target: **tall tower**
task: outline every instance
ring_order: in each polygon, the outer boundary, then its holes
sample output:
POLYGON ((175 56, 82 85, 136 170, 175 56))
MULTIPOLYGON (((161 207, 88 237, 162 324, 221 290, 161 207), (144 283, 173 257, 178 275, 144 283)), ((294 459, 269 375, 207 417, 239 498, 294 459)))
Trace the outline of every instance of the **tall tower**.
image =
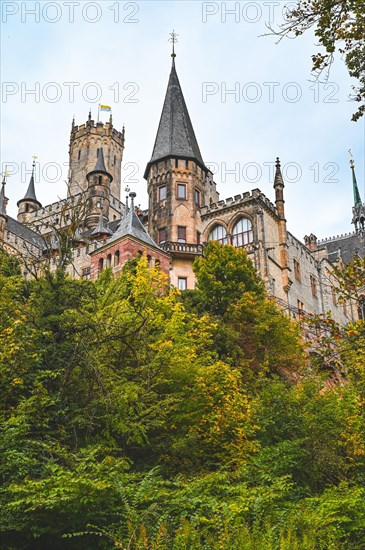
POLYGON ((355 171, 355 165, 350 151, 351 158, 350 161, 350 165, 352 172, 353 191, 354 199, 354 205, 352 209, 353 218, 352 222, 355 226, 355 232, 361 235, 365 234, 365 204, 362 203, 360 194, 357 183, 355 171))
POLYGON ((87 190, 88 186, 87 175, 93 168, 97 159, 97 152, 101 138, 103 142, 104 155, 112 178, 110 193, 114 200, 111 201, 110 220, 114 219, 114 215, 120 218, 121 210, 119 204, 121 193, 121 166, 124 148, 124 127, 121 133, 113 127, 112 115, 107 123, 98 122, 96 123, 92 120, 90 112, 86 123, 79 126, 72 122, 69 150, 69 185, 68 196, 76 195, 87 190))
POLYGON ((19 222, 24 223, 28 223, 30 215, 38 209, 42 208, 42 204, 37 200, 35 190, 34 174, 35 170, 35 159, 34 157, 32 168, 32 172, 29 184, 27 191, 25 195, 22 199, 17 202, 18 210, 18 214, 17 218, 19 222))
MULTIPOLYGON (((180 286, 179 279, 186 279, 186 288, 193 288, 194 284, 192 265, 195 255, 201 252, 201 234, 203 229, 200 213, 200 209, 212 200, 216 201, 218 197, 215 187, 211 180, 209 171, 203 161, 176 71, 175 62, 175 53, 173 48, 172 65, 162 112, 151 158, 146 168, 144 176, 148 184, 149 206, 149 233, 153 239, 172 255, 172 268, 171 281, 183 289, 184 281, 180 286)), ((173 47, 177 36, 172 33, 173 47)))
POLYGON ((101 216, 106 224, 109 220, 110 192, 113 176, 106 170, 103 149, 103 145, 101 142, 100 147, 97 151, 97 160, 93 169, 87 173, 86 178, 88 186, 86 191, 87 211, 85 222, 87 228, 92 229, 96 227, 101 216))

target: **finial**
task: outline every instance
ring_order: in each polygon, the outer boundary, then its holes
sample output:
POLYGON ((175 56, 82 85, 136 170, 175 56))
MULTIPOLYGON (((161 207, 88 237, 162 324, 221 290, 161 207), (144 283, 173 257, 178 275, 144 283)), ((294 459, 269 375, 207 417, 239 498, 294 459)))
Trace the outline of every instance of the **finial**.
POLYGON ((169 32, 170 36, 169 41, 172 42, 172 52, 171 57, 174 59, 176 57, 175 50, 175 43, 179 42, 178 41, 177 38, 178 34, 173 30, 170 34, 169 32))
POLYGON ((128 212, 129 208, 129 200, 128 195, 130 191, 130 189, 128 185, 125 187, 126 197, 126 213, 128 212))
POLYGON ((351 149, 348 150, 350 157, 350 167, 352 168, 356 167, 355 166, 352 153, 351 149))
POLYGON ((279 157, 277 157, 276 160, 276 165, 275 163, 276 168, 280 168, 281 166, 279 157))
POLYGON ((91 107, 89 110, 88 120, 91 121, 91 107))
POLYGON ((110 114, 109 121, 109 125, 112 126, 112 114, 110 114))
POLYGON ((135 192, 131 192, 130 191, 129 196, 131 199, 131 209, 133 213, 134 210, 134 200, 136 196, 136 193, 135 192))
POLYGON ((3 174, 2 174, 3 176, 2 185, 5 186, 7 182, 6 179, 6 178, 10 176, 9 175, 7 169, 7 165, 5 165, 5 170, 3 174))
POLYGON ((32 158, 33 158, 32 169, 32 177, 34 177, 35 165, 36 158, 37 159, 39 158, 34 154, 32 158))

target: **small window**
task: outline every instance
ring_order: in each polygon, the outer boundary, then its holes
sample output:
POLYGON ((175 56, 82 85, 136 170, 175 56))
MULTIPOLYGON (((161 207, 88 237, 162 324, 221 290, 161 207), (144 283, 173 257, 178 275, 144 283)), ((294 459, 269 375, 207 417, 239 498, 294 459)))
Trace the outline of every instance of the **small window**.
POLYGON ((82 277, 85 279, 90 279, 91 271, 90 267, 86 267, 88 268, 84 268, 82 272, 82 277))
POLYGON ((78 153, 78 160, 80 160, 81 154, 81 150, 79 150, 78 153))
POLYGON ((114 155, 114 158, 113 165, 116 165, 116 155, 114 155))
POLYGON ((100 258, 98 264, 98 272, 100 273, 103 269, 104 265, 104 261, 103 258, 100 258))
POLYGON ((120 254, 119 250, 115 252, 114 257, 114 266, 118 266, 120 262, 120 254))
POLYGON ((301 282, 301 273, 300 266, 299 262, 295 259, 294 260, 294 275, 296 280, 300 282, 301 282))
POLYGON ((337 298, 336 291, 334 287, 333 286, 331 290, 332 292, 332 301, 333 305, 337 306, 337 298))
POLYGON ((198 207, 202 206, 201 205, 201 194, 199 190, 197 189, 195 189, 195 202, 198 207))
POLYGON ((303 302, 301 302, 298 298, 297 303, 297 307, 299 311, 299 314, 303 314, 304 312, 304 306, 303 302))
POLYGON ((178 280, 178 289, 181 291, 185 291, 187 288, 187 278, 185 277, 179 277, 178 280))
POLYGON ((178 168, 179 167, 179 163, 178 159, 175 159, 175 168, 178 168))
POLYGON ((312 295, 313 297, 317 297, 317 287, 316 278, 312 275, 310 275, 310 282, 312 295))
POLYGON ((186 227, 184 226, 178 226, 178 242, 181 243, 186 243, 186 227))
POLYGON ((158 200, 161 201, 166 199, 167 193, 167 186, 165 185, 158 187, 158 200))
POLYGON ((107 268, 111 267, 112 259, 111 253, 110 255, 109 253, 107 256, 106 262, 106 266, 107 268))
POLYGON ((102 185, 102 177, 103 176, 99 175, 98 180, 99 185, 102 185))
POLYGON ((196 240, 198 245, 201 244, 201 234, 198 230, 197 233, 196 240))
POLYGON ((159 244, 166 242, 167 238, 167 233, 166 228, 160 228, 158 231, 158 240, 159 244))
POLYGON ((185 160, 185 168, 188 169, 189 167, 189 161, 187 160, 185 160))
POLYGON ((177 198, 182 199, 186 199, 186 184, 179 184, 181 183, 177 184, 177 198))

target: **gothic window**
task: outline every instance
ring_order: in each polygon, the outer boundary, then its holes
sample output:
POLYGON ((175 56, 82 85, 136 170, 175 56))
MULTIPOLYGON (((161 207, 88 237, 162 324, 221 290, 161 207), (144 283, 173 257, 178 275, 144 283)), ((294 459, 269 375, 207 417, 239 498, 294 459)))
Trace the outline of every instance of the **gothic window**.
POLYGON ((317 297, 317 289, 316 278, 312 275, 310 275, 310 282, 312 295, 313 297, 317 297))
POLYGON ((186 227, 184 226, 178 226, 178 242, 181 243, 185 243, 186 241, 186 227))
POLYGON ((300 266, 299 262, 295 259, 293 260, 294 266, 294 274, 295 278, 297 281, 301 282, 301 273, 300 266))
POLYGON ((117 250, 114 255, 114 266, 118 266, 120 262, 120 254, 119 250, 117 250))
POLYGON ((220 225, 216 225, 211 231, 208 238, 209 241, 217 241, 221 243, 222 244, 227 244, 228 240, 227 241, 226 228, 220 225))
POLYGON ((186 194, 186 185, 187 184, 179 183, 177 185, 177 198, 180 199, 186 199, 187 195, 186 194))
POLYGON ((103 270, 104 262, 103 258, 100 258, 98 264, 98 271, 99 273, 103 270))
POLYGON ((106 262, 106 266, 107 268, 111 267, 111 262, 112 258, 111 254, 108 254, 107 257, 106 262))
POLYGON ((167 238, 167 233, 166 228, 160 228, 158 231, 158 240, 159 244, 166 242, 167 238))
POLYGON ((234 226, 232 232, 232 244, 237 247, 245 245, 253 241, 253 234, 252 225, 250 220, 246 218, 240 218, 234 226))
POLYGON ((167 186, 165 185, 158 187, 158 200, 161 201, 166 199, 167 193, 167 186))
POLYGON ((185 291, 187 288, 187 278, 185 277, 178 277, 178 289, 181 291, 185 291))

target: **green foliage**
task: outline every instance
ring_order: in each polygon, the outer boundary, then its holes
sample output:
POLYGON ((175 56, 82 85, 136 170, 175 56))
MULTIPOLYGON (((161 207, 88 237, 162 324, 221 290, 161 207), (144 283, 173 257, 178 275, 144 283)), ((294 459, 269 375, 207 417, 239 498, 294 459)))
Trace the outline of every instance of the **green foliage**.
POLYGON ((350 76, 357 79, 359 83, 357 87, 353 86, 354 95, 352 99, 360 103, 357 112, 352 116, 352 120, 356 121, 364 115, 365 109, 365 16, 363 0, 296 0, 295 6, 290 5, 286 10, 284 23, 280 26, 280 30, 270 29, 273 33, 281 38, 287 35, 291 38, 300 36, 313 27, 320 46, 325 50, 312 55, 312 70, 318 78, 324 70, 328 79, 328 70, 333 62, 337 50, 345 62, 350 76))
POLYGON ((1 393, 0 472, 2 483, 0 492, 2 547, 7 550, 89 549, 99 548, 191 550, 246 549, 360 549, 364 538, 365 435, 363 365, 358 358, 358 344, 363 338, 356 323, 340 329, 329 323, 348 374, 346 383, 334 385, 323 381, 320 350, 309 358, 305 355, 298 329, 265 294, 263 285, 244 252, 212 243, 197 266, 198 289, 182 297, 158 269, 149 269, 146 257, 127 264, 116 280, 107 269, 96 282, 70 280, 61 269, 33 282, 24 282, 11 258, 0 254, 0 389, 1 393))

